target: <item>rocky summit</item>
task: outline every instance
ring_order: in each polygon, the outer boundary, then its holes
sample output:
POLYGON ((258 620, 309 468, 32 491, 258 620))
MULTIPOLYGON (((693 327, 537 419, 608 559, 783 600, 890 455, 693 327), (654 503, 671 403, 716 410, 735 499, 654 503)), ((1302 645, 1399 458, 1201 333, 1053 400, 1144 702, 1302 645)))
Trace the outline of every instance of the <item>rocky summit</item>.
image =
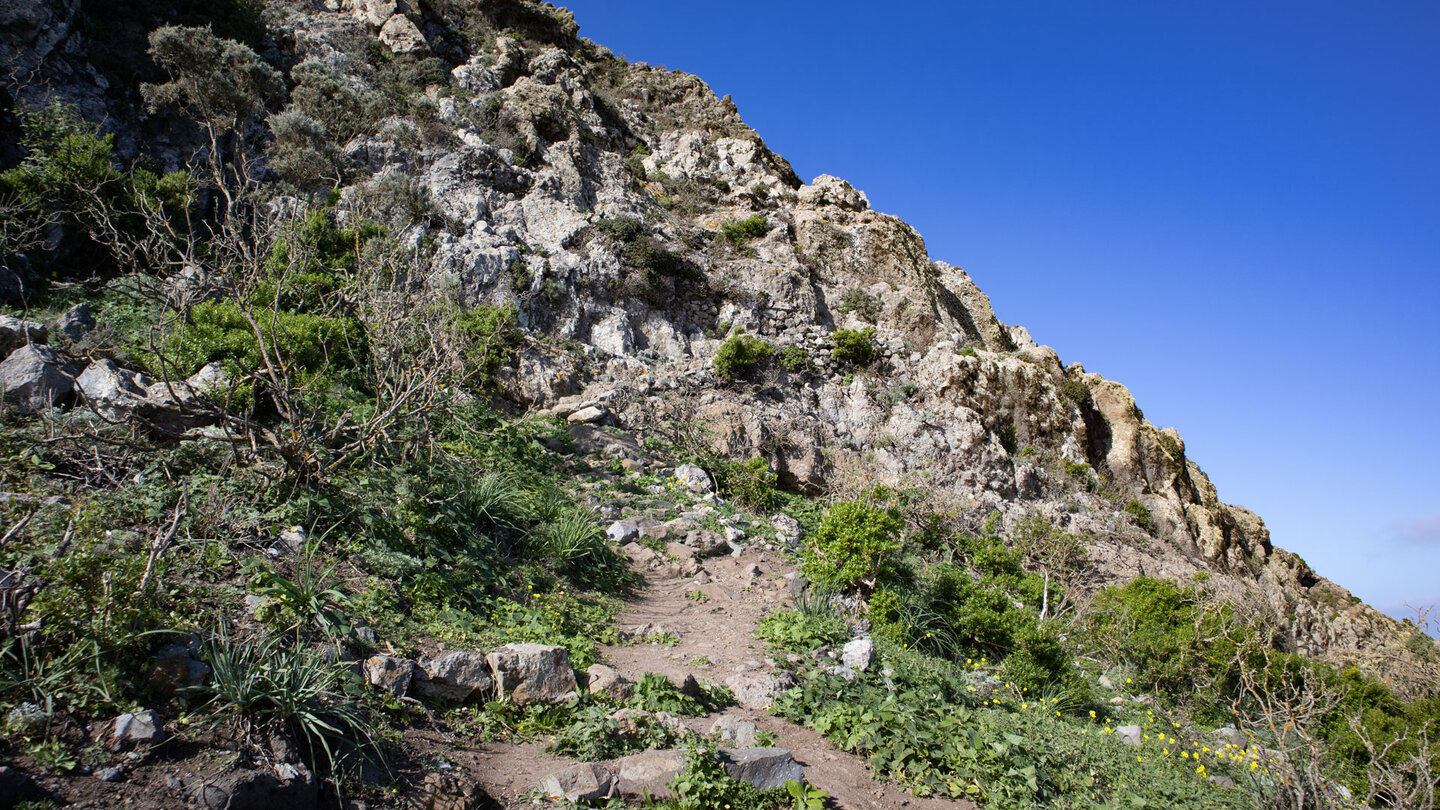
POLYGON ((1385 617, 1272 542, 1261 516, 1224 502, 1175 429, 1150 424, 1129 391, 1001 321, 969 273, 930 257, 922 236, 839 177, 803 178, 697 76, 625 60, 581 35, 572 13, 531 0, 279 0, 211 3, 147 0, 121 10, 79 0, 0 0, 0 59, 6 69, 0 184, 0 383, 4 386, 3 699, 11 709, 0 798, 101 807, 461 807, 663 800, 676 807, 1102 806, 1431 806, 1437 651, 1420 630, 1385 617), (1095 771, 1084 784, 1059 774, 1079 760, 1095 771))

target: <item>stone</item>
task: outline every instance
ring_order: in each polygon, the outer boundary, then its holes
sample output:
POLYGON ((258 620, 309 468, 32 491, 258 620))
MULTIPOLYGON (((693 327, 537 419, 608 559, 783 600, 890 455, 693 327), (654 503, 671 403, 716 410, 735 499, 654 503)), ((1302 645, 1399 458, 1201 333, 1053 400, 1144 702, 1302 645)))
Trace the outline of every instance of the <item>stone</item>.
MULTIPOLYGON (((495 684, 489 657, 477 652, 461 651, 452 651, 438 658, 425 660, 419 663, 423 676, 412 680, 410 686, 421 696, 452 702, 489 699, 495 684)), ((397 660, 390 665, 397 670, 403 665, 397 660)), ((372 658, 366 664, 367 672, 372 658)), ((396 678, 404 678, 397 672, 396 678)))
POLYGON ((746 538, 746 532, 739 528, 733 525, 726 524, 723 528, 724 530, 724 540, 731 542, 740 542, 746 538))
POLYGON ((678 483, 688 491, 699 494, 715 491, 715 485, 709 474, 697 465, 686 463, 676 468, 674 477, 678 483))
POLYGON ((545 778, 541 785, 541 789, 550 798, 576 802, 608 799, 614 789, 615 777, 608 769, 601 765, 593 763, 581 763, 562 770, 545 778))
POLYGON ((788 582, 787 589, 792 597, 797 597, 805 593, 811 583, 806 577, 797 575, 788 582))
POLYGON ((650 726, 661 725, 678 735, 683 735, 688 731, 682 720, 667 712, 654 712, 633 708, 621 708, 607 715, 606 719, 616 722, 622 734, 637 735, 644 733, 650 726))
POLYGON ((114 750, 124 750, 136 745, 152 745, 163 741, 166 736, 159 714, 153 710, 146 710, 141 712, 122 714, 113 723, 110 738, 110 747, 114 750))
POLYGON ((497 694, 519 705, 564 703, 575 696, 577 686, 566 647, 536 644, 510 644, 491 652, 487 657, 496 682, 497 694))
POLYGON ((725 539, 715 532, 702 529, 697 529, 687 533, 684 540, 685 544, 695 550, 696 554, 703 558, 721 555, 729 551, 729 546, 725 539))
POLYGON ((672 795, 668 785, 684 768, 690 752, 682 749, 648 751, 624 757, 616 761, 613 766, 616 777, 615 786, 621 796, 629 798, 643 798, 647 795, 657 799, 668 798, 672 795))
POLYGON ((1246 749, 1249 743, 1245 735, 1233 726, 1226 726, 1214 730, 1211 735, 1223 744, 1228 744, 1242 751, 1246 749))
POLYGON ((35 322, 23 320, 9 315, 0 315, 0 357, 7 357, 17 349, 29 344, 44 344, 48 338, 47 328, 42 324, 35 322))
POLYGON ((40 792, 28 774, 7 765, 0 765, 0 805, 11 806, 21 800, 38 797, 40 792))
POLYGON ((842 650, 842 664, 847 668, 859 671, 864 671, 869 667, 874 658, 874 642, 868 638, 856 638, 845 644, 842 650))
POLYGON ((108 782, 117 782, 122 781, 124 777, 124 773, 123 769, 117 766, 111 766, 98 769, 95 773, 95 777, 101 781, 108 782))
POLYGON ((731 778, 746 782, 761 790, 783 788, 788 781, 804 782, 803 768, 796 762, 788 750, 780 748, 750 748, 746 749, 728 749, 720 751, 720 758, 731 778))
POLYGON ((5 729, 8 735, 20 737, 33 737, 43 734, 49 723, 49 715, 37 704, 29 702, 20 702, 6 714, 5 729))
POLYGON ((1130 746, 1139 746, 1142 740, 1142 731, 1140 726, 1136 725, 1118 726, 1115 731, 1117 738, 1124 744, 1130 746))
POLYGON ((121 368, 110 359, 101 359, 90 364, 75 380, 75 387, 87 405, 109 418, 122 418, 128 412, 138 407, 148 397, 147 386, 151 383, 142 374, 121 368))
POLYGON ((626 702, 633 693, 633 684, 612 668, 598 663, 592 665, 586 670, 588 690, 592 696, 600 696, 618 702, 626 702))
POLYGON ((621 521, 616 521, 607 528, 606 534, 610 541, 618 545, 622 545, 636 541, 640 538, 640 529, 633 523, 621 521))
POLYGON ((1107 676, 1103 674, 1099 676, 1098 683, 1102 688, 1113 691, 1115 687, 1113 683, 1107 676))
POLYGON ((423 35, 413 22, 401 14, 395 14, 385 21, 378 34, 379 40, 388 47, 394 54, 407 54, 428 50, 428 45, 423 35))
POLYGON ((170 644, 160 649, 151 661, 146 673, 147 682, 156 693, 165 696, 172 696, 184 689, 204 685, 212 672, 210 666, 200 659, 200 639, 194 635, 184 640, 170 644))
POLYGON ((567 421, 572 424, 592 424, 604 422, 609 413, 602 407, 592 405, 576 410, 567 417, 567 421))
POLYGON ((376 28, 383 26, 390 17, 397 13, 398 9, 396 0, 352 0, 353 10, 356 17, 376 28))
POLYGON ((790 546, 796 546, 803 537, 803 529, 797 520, 789 515, 781 513, 771 518, 771 524, 777 532, 777 540, 790 546))
POLYGON ((758 729, 755 723, 728 715, 723 715, 714 722, 709 731, 709 735, 728 747, 739 748, 750 748, 756 745, 758 729))
MULTIPOLYGON (((1236 783, 1231 777, 1221 774, 1207 776, 1207 781, 1225 790, 1232 790, 1236 788, 1236 783)), ((1342 797, 1348 800, 1349 796, 1342 797)))
POLYGON ((735 695, 736 701, 743 708, 760 710, 769 708, 775 695, 795 687, 798 683, 794 676, 787 672, 772 674, 767 673, 747 672, 733 675, 726 679, 725 685, 729 687, 735 695))
POLYGON ((20 413, 32 413, 58 405, 72 394, 76 373, 74 367, 51 347, 38 344, 27 344, 11 352, 0 364, 0 386, 4 399, 14 404, 20 413))
POLYGON ((671 542, 666 544, 666 553, 678 560, 693 560, 697 553, 695 549, 685 544, 675 542, 671 542))
POLYGON ((243 768, 196 781, 192 788, 195 805, 204 810, 307 810, 314 807, 318 797, 317 784, 308 769, 292 767, 287 774, 291 777, 287 779, 276 773, 254 769, 243 768))
MULTIPOLYGON (((409 659, 397 656, 379 654, 371 657, 364 662, 363 669, 368 683, 396 697, 405 696, 414 678, 415 663, 409 659)), ((429 684, 439 692, 445 692, 446 685, 436 685, 432 675, 429 684)), ((488 689, 490 681, 487 668, 484 672, 486 683, 485 689, 488 689)), ((458 685, 452 692, 459 693, 458 685)), ((472 652, 462 655, 477 655, 472 652)), ((474 692, 473 688, 465 697, 474 692)))
POLYGON ((493 805, 473 777, 451 770, 432 771, 426 775, 418 789, 409 792, 399 806, 404 810, 476 810, 493 805))
POLYGON ((59 317, 53 325, 54 331, 64 335, 70 342, 79 341, 96 328, 96 322, 89 302, 82 302, 73 306, 59 317))

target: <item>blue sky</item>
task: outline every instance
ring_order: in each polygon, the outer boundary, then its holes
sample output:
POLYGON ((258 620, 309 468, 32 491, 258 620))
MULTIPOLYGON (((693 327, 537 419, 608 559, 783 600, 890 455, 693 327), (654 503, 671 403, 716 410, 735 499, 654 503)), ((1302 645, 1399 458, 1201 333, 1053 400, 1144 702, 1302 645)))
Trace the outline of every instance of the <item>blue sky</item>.
POLYGON ((990 296, 1001 320, 1022 324, 1063 358, 1126 384, 1153 423, 1177 428, 1224 498, 1264 516, 1276 541, 1375 606, 1405 616, 1403 605, 1440 604, 1440 316, 1440 6, 1432 2, 1343 3, 825 2, 676 3, 671 0, 571 0, 582 34, 628 57, 695 73, 720 94, 731 94, 746 121, 806 179, 825 172, 843 177, 868 193, 874 207, 909 221, 926 239, 932 257, 964 267, 990 296))

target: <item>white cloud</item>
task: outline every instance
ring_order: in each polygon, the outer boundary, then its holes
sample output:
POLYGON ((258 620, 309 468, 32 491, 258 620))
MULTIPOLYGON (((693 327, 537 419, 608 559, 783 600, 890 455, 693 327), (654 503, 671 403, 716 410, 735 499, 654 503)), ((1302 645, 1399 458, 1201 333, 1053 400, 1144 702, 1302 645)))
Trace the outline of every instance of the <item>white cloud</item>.
POLYGON ((1440 512, 1404 519, 1392 523, 1389 528, 1390 534, 1406 545, 1440 545, 1440 512))

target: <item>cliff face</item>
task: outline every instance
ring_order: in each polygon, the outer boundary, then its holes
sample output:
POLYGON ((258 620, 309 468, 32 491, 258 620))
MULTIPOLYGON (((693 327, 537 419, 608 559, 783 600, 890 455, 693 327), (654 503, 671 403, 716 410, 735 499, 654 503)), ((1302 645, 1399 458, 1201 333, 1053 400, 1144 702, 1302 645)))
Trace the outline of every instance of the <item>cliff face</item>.
MULTIPOLYGON (((815 493, 864 481, 928 489, 974 526, 998 511, 1008 523, 1039 512, 1059 528, 1089 537, 1094 587, 1144 573, 1186 581, 1203 571, 1236 595, 1257 596, 1288 623, 1297 649, 1339 662, 1358 661, 1383 674, 1392 672, 1400 640, 1394 623, 1313 573, 1299 558, 1273 546, 1261 517, 1223 502, 1176 432, 1147 422, 1125 386, 1087 371, 996 318, 988 299, 964 270, 930 259, 922 237, 901 220, 872 210, 863 192, 827 175, 806 183, 744 123, 734 105, 693 76, 620 59, 582 37, 568 12, 526 0, 432 3, 413 8, 387 0, 271 3, 263 53, 287 70, 311 60, 337 73, 354 93, 381 92, 372 62, 438 67, 434 81, 340 146, 348 168, 342 203, 375 178, 404 175, 425 185, 445 224, 417 225, 413 238, 434 248, 429 284, 476 305, 513 304, 533 341, 505 380, 508 394, 521 408, 552 409, 575 394, 604 398, 620 422, 646 426, 663 414, 699 420, 717 449, 734 457, 764 456, 787 489, 815 493), (792 364, 769 364, 753 381, 729 384, 713 371, 713 357, 726 338, 744 331, 791 351, 792 364), (875 361, 864 369, 834 356, 834 330, 874 330, 875 361)), ((91 119, 108 118, 130 155, 146 151, 169 168, 187 159, 184 137, 146 138, 167 125, 140 112, 134 91, 96 67, 79 3, 14 2, 0 7, 0 54, 12 68, 11 97, 35 105, 54 95, 73 101, 91 119)))

